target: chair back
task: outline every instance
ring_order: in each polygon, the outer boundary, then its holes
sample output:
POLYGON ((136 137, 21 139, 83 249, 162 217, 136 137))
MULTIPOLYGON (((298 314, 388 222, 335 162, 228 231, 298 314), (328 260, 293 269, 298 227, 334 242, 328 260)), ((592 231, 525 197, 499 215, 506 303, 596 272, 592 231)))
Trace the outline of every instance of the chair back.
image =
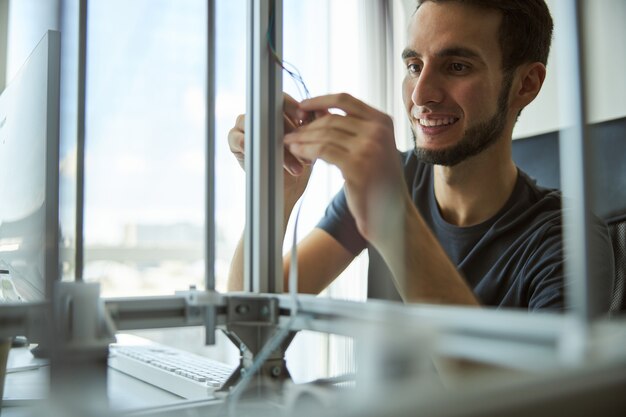
MULTIPOLYGON (((592 204, 594 213, 607 223, 612 241, 615 263, 615 273, 611 306, 611 313, 626 311, 625 289, 626 259, 626 117, 590 125, 589 130, 590 137, 594 144, 592 165, 594 169, 590 186, 594 193, 592 204)), ((559 135, 559 131, 513 140, 513 158, 519 168, 535 179, 540 186, 560 189, 559 135)))
POLYGON ((624 296, 626 280, 626 214, 614 218, 607 221, 613 247, 615 263, 615 275, 614 288, 610 311, 613 312, 626 311, 626 301, 624 296))

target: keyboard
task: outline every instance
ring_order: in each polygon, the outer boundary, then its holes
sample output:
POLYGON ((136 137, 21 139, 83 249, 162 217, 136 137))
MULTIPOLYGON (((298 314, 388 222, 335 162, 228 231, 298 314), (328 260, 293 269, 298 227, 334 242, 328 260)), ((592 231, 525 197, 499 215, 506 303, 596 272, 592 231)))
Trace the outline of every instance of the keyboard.
POLYGON ((186 399, 205 399, 213 397, 216 390, 220 389, 236 368, 199 355, 154 343, 142 345, 124 345, 114 344, 110 345, 108 365, 112 368, 186 399))

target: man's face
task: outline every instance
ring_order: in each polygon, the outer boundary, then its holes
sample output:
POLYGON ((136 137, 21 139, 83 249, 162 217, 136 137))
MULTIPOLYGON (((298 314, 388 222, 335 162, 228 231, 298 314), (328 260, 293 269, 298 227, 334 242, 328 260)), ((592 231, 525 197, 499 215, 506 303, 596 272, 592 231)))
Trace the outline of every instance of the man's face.
POLYGON ((501 17, 499 13, 476 8, 455 2, 434 3, 426 1, 415 14, 409 31, 409 43, 402 56, 407 67, 407 74, 403 83, 403 97, 414 135, 416 153, 420 159, 433 164, 453 166, 479 153, 502 137, 508 117, 508 98, 512 77, 504 77, 501 68, 501 53, 498 41, 498 33, 501 17))

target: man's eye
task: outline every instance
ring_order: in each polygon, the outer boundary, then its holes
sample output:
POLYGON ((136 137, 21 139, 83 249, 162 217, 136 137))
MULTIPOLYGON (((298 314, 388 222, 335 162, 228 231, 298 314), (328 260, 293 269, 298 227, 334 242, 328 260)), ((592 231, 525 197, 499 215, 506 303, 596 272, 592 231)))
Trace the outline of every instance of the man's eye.
POLYGON ((467 65, 460 63, 452 63, 450 67, 453 72, 465 72, 469 68, 467 65))
POLYGON ((420 69, 419 65, 415 64, 408 64, 407 66, 407 70, 409 74, 419 74, 420 70, 420 69))

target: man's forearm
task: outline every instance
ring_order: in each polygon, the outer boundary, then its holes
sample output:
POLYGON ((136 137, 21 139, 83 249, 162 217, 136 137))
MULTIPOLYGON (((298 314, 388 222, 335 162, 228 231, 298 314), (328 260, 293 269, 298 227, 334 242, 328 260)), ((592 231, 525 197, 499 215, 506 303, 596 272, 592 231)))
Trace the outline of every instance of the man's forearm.
POLYGON ((409 201, 406 205, 406 211, 398 219, 397 224, 391 226, 389 235, 375 245, 392 271, 397 289, 405 302, 417 302, 443 304, 470 305, 479 305, 478 301, 460 273, 451 261, 414 206, 409 201))
POLYGON ((242 236, 238 243, 231 261, 227 287, 228 291, 243 291, 243 278, 244 270, 243 266, 244 260, 244 237, 242 236))
MULTIPOLYGON (((244 236, 243 234, 238 243, 231 261, 227 287, 228 291, 243 291, 244 259, 245 259, 244 248, 244 236)), ((283 227, 283 240, 290 214, 296 202, 285 203, 283 227)))

